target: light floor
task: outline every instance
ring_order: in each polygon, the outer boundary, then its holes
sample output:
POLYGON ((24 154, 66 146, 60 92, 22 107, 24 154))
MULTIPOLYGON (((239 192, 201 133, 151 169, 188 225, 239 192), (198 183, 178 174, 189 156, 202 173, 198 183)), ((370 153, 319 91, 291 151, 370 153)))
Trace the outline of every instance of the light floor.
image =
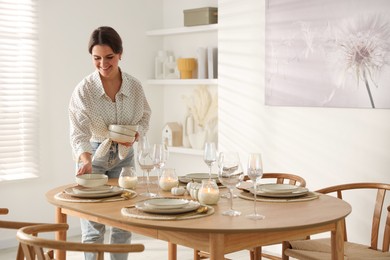
MULTIPOLYGON (((132 243, 141 243, 145 245, 145 251, 140 253, 132 253, 129 255, 129 259, 144 260, 167 259, 167 243, 163 241, 153 239, 146 237, 133 233, 132 243)), ((193 250, 189 248, 178 246, 177 252, 178 250, 177 259, 180 260, 193 260, 193 250)), ((0 260, 10 260, 15 259, 16 253, 16 248, 12 248, 8 249, 0 249, 0 260)), ((227 255, 225 257, 234 260, 249 259, 249 251, 244 250, 227 255)), ((69 252, 67 256, 67 260, 83 260, 83 254, 76 252, 69 252)), ((80 237, 72 237, 68 240, 78 242, 80 241, 80 237)), ((108 256, 106 259, 110 259, 108 256)))

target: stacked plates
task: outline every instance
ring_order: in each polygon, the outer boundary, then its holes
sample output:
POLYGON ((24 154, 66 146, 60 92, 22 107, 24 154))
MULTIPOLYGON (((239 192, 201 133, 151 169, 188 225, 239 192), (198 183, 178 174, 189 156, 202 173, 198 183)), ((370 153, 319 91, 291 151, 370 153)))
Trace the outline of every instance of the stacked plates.
MULTIPOLYGON (((272 197, 278 197, 282 198, 291 197, 296 197, 306 195, 309 191, 307 188, 293 185, 285 184, 273 184, 269 183, 271 184, 263 184, 258 186, 256 194, 261 196, 272 197)), ((255 190, 251 187, 250 191, 253 195, 255 190)))
POLYGON ((172 214, 183 213, 197 210, 200 206, 200 202, 189 200, 184 199, 168 198, 154 198, 139 202, 134 206, 140 210, 148 213, 167 214, 172 214))
POLYGON ((114 186, 105 185, 103 186, 93 187, 89 187, 77 186, 68 188, 64 190, 65 193, 70 195, 74 197, 83 198, 102 198, 114 196, 121 194, 122 194, 123 190, 124 189, 114 186))
MULTIPOLYGON (((203 181, 201 180, 209 179, 209 174, 207 173, 189 173, 191 174, 187 174, 184 176, 180 176, 179 179, 180 182, 187 183, 192 181, 201 183, 203 181)), ((218 176, 217 174, 211 174, 211 178, 215 180, 216 180, 217 183, 219 183, 218 176)))

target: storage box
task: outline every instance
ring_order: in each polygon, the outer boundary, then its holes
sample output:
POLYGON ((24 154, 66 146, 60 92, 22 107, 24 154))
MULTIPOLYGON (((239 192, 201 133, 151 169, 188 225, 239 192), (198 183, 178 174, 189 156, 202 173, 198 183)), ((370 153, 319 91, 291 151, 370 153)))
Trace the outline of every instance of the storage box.
POLYGON ((184 26, 193 26, 202 25, 213 24, 218 23, 218 8, 216 7, 203 7, 205 8, 201 8, 184 10, 184 26))

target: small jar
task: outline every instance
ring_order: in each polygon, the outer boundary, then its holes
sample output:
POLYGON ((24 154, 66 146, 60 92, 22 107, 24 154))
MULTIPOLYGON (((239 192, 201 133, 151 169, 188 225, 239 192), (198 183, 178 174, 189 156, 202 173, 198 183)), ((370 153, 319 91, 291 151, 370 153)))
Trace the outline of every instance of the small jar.
POLYGON ((130 166, 127 166, 122 168, 118 181, 119 186, 123 188, 130 189, 135 189, 138 182, 138 181, 135 169, 134 168, 130 166))
POLYGON ((202 180, 202 184, 198 192, 198 198, 199 202, 203 204, 212 205, 217 203, 219 199, 219 188, 214 179, 205 179, 207 180, 202 180))
POLYGON ((178 177, 175 171, 175 169, 171 168, 164 168, 159 179, 159 187, 164 191, 171 191, 172 188, 178 186, 178 177))

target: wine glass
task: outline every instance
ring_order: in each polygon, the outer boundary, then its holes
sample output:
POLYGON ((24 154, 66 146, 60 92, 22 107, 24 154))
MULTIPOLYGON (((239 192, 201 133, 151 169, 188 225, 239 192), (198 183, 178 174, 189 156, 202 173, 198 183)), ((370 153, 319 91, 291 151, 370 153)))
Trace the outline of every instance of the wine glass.
POLYGON ((251 153, 249 156, 248 160, 247 169, 247 173, 248 177, 252 180, 253 184, 254 194, 254 212, 251 214, 247 215, 248 218, 256 220, 260 220, 265 218, 265 216, 257 213, 256 207, 257 187, 257 183, 261 178, 263 174, 263 170, 261 154, 259 153, 251 153))
POLYGON ((217 156, 216 146, 215 143, 211 142, 207 142, 206 144, 205 142, 204 154, 203 158, 205 163, 208 165, 209 169, 209 179, 211 179, 212 165, 216 162, 217 156))
POLYGON ((154 163, 149 143, 147 140, 146 136, 142 136, 141 139, 142 140, 139 144, 138 151, 138 155, 137 157, 140 168, 143 170, 143 178, 145 175, 145 171, 147 172, 146 179, 147 192, 140 194, 149 197, 154 197, 158 195, 150 192, 150 172, 154 167, 154 163))
MULTIPOLYGON (((160 144, 155 144, 153 145, 153 149, 152 156, 154 165, 157 171, 158 178, 157 180, 157 184, 159 183, 161 175, 161 170, 165 165, 166 161, 168 160, 169 154, 168 148, 166 144, 162 143, 160 144)), ((159 185, 156 186, 159 187, 159 185)))
POLYGON ((218 177, 221 183, 228 188, 230 196, 230 209, 221 213, 224 215, 231 216, 237 216, 241 215, 241 212, 233 209, 233 190, 240 181, 243 173, 238 153, 234 152, 221 152, 219 156, 219 165, 220 169, 219 170, 218 177))
MULTIPOLYGON (((138 142, 137 150, 138 158, 142 150, 149 150, 150 148, 150 144, 146 135, 141 135, 138 142)), ((145 177, 145 172, 143 169, 142 174, 142 178, 139 182, 139 184, 146 184, 145 177)), ((139 161, 139 158, 136 159, 139 161)), ((143 153, 144 155, 147 153, 143 153)))

